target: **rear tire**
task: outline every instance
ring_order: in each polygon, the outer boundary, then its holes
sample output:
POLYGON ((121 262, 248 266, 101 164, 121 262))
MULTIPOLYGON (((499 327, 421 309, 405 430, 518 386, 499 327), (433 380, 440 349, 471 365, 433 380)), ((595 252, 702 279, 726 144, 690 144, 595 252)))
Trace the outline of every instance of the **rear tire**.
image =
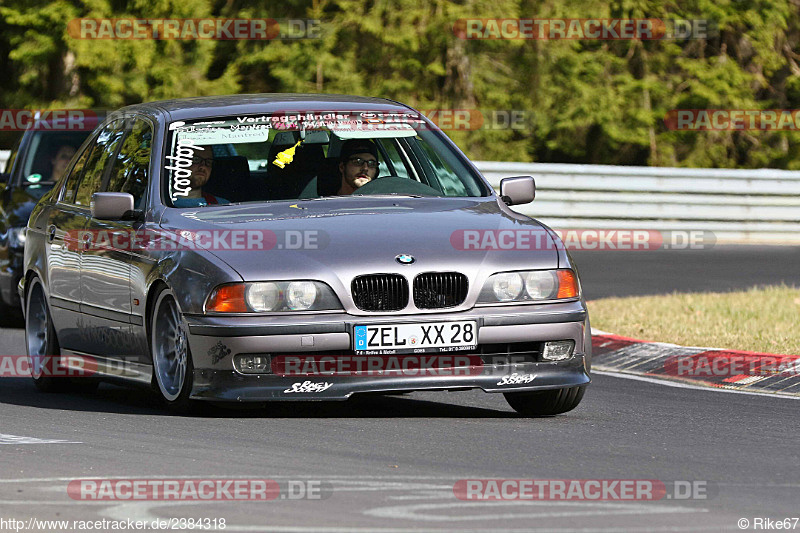
POLYGON ((156 296, 149 322, 150 346, 156 388, 169 409, 178 414, 190 414, 196 411, 199 402, 190 399, 193 383, 193 365, 188 343, 188 336, 176 301, 172 292, 164 286, 156 296))
POLYGON ((506 400, 514 410, 523 415, 535 417, 556 415, 570 411, 579 405, 585 392, 585 386, 572 387, 552 390, 523 392, 516 392, 504 393, 506 400))
POLYGON ((31 285, 27 293, 26 301, 25 330, 26 346, 31 375, 35 385, 40 391, 49 393, 66 391, 68 383, 68 378, 48 376, 48 372, 53 375, 60 364, 60 350, 55 330, 49 310, 41 281, 36 276, 29 281, 31 285))

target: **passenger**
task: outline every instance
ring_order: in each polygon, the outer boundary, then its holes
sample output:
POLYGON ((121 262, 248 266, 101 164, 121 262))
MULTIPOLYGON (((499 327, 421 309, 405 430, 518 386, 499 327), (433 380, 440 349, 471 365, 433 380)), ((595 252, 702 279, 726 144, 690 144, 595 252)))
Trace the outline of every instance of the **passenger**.
POLYGON ((51 170, 50 182, 56 182, 61 177, 72 158, 76 152, 76 149, 73 145, 65 144, 58 147, 58 149, 50 160, 52 172, 51 170))
POLYGON ((337 195, 349 195, 378 176, 378 153, 376 145, 371 141, 363 139, 351 139, 342 144, 339 167, 341 175, 341 184, 337 195))
POLYGON ((190 184, 190 188, 187 196, 179 198, 174 203, 176 207, 190 207, 207 205, 226 204, 231 203, 227 200, 204 191, 202 189, 210 179, 214 160, 212 146, 207 146, 202 150, 196 151, 193 156, 191 165, 187 168, 191 173, 189 177, 190 184))

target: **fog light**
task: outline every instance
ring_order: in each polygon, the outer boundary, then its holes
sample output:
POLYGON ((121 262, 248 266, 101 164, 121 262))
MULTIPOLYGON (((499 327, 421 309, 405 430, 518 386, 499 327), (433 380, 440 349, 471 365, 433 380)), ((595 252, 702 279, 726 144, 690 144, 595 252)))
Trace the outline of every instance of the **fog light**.
POLYGON ((550 341, 545 343, 542 358, 549 361, 555 361, 564 360, 570 358, 572 355, 575 344, 574 340, 563 340, 561 341, 550 341))
POLYGON ((234 357, 234 365, 237 371, 243 374, 262 374, 271 373, 271 356, 267 354, 241 354, 234 357))

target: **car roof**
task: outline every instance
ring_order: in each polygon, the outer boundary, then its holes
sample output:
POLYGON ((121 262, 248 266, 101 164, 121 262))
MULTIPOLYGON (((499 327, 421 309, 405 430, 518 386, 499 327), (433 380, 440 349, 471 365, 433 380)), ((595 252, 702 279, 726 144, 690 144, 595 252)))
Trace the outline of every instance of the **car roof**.
POLYGON ((242 114, 306 111, 366 111, 389 112, 408 112, 410 107, 388 99, 370 97, 343 95, 270 93, 268 94, 254 94, 184 98, 151 102, 129 106, 119 109, 118 113, 135 113, 139 112, 156 115, 165 114, 169 116, 168 120, 183 120, 195 118, 242 114))

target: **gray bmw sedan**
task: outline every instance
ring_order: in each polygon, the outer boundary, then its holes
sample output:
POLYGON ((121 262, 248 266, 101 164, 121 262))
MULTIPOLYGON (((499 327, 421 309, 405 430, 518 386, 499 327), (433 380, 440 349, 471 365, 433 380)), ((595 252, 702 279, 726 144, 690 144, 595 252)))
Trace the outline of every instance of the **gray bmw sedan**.
POLYGON ((463 153, 430 121, 412 108, 389 100, 362 97, 276 94, 182 99, 129 106, 109 115, 77 152, 58 184, 38 202, 28 222, 23 278, 18 288, 25 312, 27 351, 35 385, 46 392, 74 385, 92 388, 100 379, 120 380, 152 386, 172 409, 185 413, 205 401, 344 400, 354 394, 479 388, 490 393, 503 393, 514 410, 532 416, 559 414, 577 407, 590 380, 591 352, 589 320, 576 269, 558 237, 548 227, 509 208, 535 199, 533 177, 504 178, 498 195, 463 153))

